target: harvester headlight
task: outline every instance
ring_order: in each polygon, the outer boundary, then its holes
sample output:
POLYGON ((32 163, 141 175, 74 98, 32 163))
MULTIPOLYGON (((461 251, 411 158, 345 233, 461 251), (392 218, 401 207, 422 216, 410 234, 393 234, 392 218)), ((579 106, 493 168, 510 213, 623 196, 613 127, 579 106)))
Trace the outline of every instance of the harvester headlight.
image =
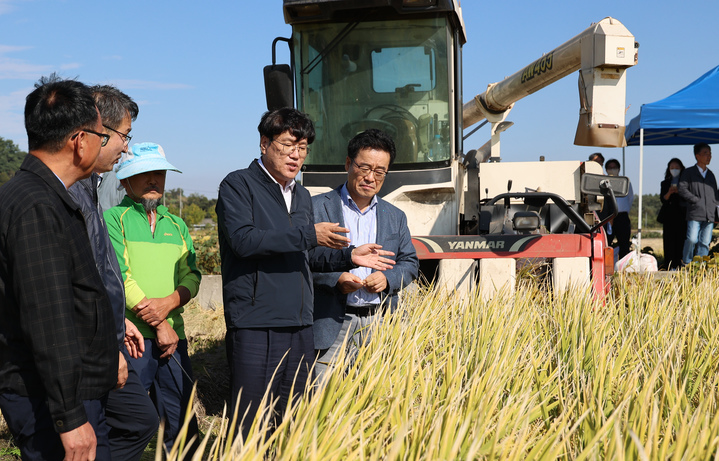
POLYGON ((521 232, 529 232, 539 229, 541 220, 539 216, 536 212, 530 211, 520 211, 515 213, 512 219, 513 223, 514 230, 521 232))

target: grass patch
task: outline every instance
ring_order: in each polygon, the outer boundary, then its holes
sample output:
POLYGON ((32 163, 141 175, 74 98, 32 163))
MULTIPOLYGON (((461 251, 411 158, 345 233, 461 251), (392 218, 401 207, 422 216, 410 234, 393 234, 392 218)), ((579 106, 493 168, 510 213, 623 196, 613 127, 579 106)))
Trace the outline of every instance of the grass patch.
POLYGON ((222 417, 226 398, 230 394, 229 379, 229 371, 224 341, 225 331, 224 314, 222 310, 203 310, 197 303, 192 302, 183 314, 185 321, 185 329, 189 345, 189 352, 192 362, 194 378, 197 382, 197 413, 199 426, 202 433, 207 433, 213 424, 218 427, 222 417))

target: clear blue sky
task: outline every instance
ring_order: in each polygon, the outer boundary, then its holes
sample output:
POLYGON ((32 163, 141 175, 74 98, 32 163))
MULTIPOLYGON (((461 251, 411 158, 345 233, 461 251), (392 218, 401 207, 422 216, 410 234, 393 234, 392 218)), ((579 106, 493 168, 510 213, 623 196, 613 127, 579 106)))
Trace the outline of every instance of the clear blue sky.
MULTIPOLYGON (((40 76, 54 72, 92 84, 115 84, 139 103, 141 112, 132 132, 134 142, 153 141, 163 145, 169 160, 184 172, 168 174, 168 188, 182 187, 188 194, 194 192, 215 198, 218 184, 229 171, 245 167, 259 154, 257 124, 265 106, 261 68, 271 62, 271 41, 278 36, 290 36, 290 27, 284 23, 281 0, 200 2, 159 0, 118 2, 27 0, 0 0, 0 137, 11 139, 24 150, 28 149, 23 123, 24 99, 40 76)), ((664 98, 682 88, 719 63, 719 2, 690 0, 679 2, 666 0, 581 2, 560 0, 549 2, 522 0, 499 2, 463 0, 462 5, 468 40, 464 48, 464 101, 485 90, 487 84, 508 76, 608 15, 622 21, 640 44, 638 65, 628 70, 627 121, 638 114, 640 105, 664 98)), ((621 149, 599 149, 572 145, 579 109, 576 73, 518 102, 508 118, 516 124, 502 135, 502 160, 530 161, 543 155, 549 160, 585 159, 592 151, 601 150, 606 158, 621 157, 621 149)), ((645 148, 644 193, 657 193, 669 157, 678 156, 688 165, 694 164, 691 146, 645 148)), ((639 147, 626 148, 627 171, 638 193, 639 147)), ((487 126, 466 140, 465 149, 481 146, 489 137, 487 126)), ((288 51, 278 54, 279 61, 288 62, 288 51)), ((719 171, 719 160, 709 167, 719 171)))

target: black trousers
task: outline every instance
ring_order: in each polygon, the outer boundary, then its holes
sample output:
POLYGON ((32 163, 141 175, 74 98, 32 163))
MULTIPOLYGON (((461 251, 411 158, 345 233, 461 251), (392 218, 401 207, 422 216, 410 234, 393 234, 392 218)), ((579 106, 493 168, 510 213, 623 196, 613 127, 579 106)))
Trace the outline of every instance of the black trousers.
MULTIPOLYGON (((192 376, 192 367, 188 352, 188 343, 186 339, 179 340, 177 348, 172 357, 160 359, 162 352, 154 339, 145 338, 145 351, 142 357, 131 360, 145 390, 149 392, 156 413, 165 424, 163 443, 169 452, 180 433, 190 401, 194 380, 192 376)), ((193 443, 186 458, 190 460, 200 443, 200 436, 197 418, 194 414, 189 421, 186 436, 188 442, 195 435, 196 439, 193 443)))
MULTIPOLYGON (((21 452, 23 461, 62 461, 66 455, 59 435, 55 430, 51 416, 44 397, 27 397, 7 393, 0 395, 0 407, 16 444, 21 452)), ((96 460, 111 459, 110 449, 108 439, 108 427, 105 419, 104 410, 106 398, 96 400, 87 400, 83 401, 88 421, 94 429, 97 441, 96 460)))
POLYGON ((631 224, 629 216, 627 212, 620 212, 615 217, 612 224, 612 231, 613 233, 608 236, 608 243, 611 247, 613 241, 615 237, 619 247, 619 257, 620 259, 629 253, 631 248, 631 224))
POLYGON ((155 407, 143 385, 126 352, 125 357, 128 364, 128 378, 124 388, 114 390, 109 393, 105 411, 107 423, 109 427, 109 442, 112 456, 112 460, 123 461, 139 460, 144 450, 157 431, 159 423, 159 419, 155 407))
POLYGON ((668 221, 663 224, 664 269, 678 268, 682 266, 683 247, 687 232, 687 223, 684 214, 672 216, 668 221))
POLYGON ((278 398, 278 405, 274 408, 272 420, 274 428, 281 422, 282 416, 290 401, 293 385, 295 396, 303 392, 310 376, 309 372, 314 358, 314 339, 311 326, 295 327, 236 329, 227 330, 226 344, 230 373, 230 414, 234 413, 240 391, 237 426, 246 412, 245 420, 241 427, 242 436, 246 439, 265 392, 269 392, 269 402, 278 398))

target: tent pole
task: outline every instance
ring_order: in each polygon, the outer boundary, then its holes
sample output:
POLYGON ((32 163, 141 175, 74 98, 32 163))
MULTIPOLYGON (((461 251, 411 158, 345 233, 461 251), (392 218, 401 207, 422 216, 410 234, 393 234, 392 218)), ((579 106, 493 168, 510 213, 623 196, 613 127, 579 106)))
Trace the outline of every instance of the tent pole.
POLYGON ((639 271, 642 272, 641 261, 641 242, 642 220, 643 196, 643 158, 644 136, 644 130, 642 127, 640 130, 640 154, 639 177, 639 203, 638 208, 639 212, 638 219, 637 248, 637 256, 639 259, 639 271))

